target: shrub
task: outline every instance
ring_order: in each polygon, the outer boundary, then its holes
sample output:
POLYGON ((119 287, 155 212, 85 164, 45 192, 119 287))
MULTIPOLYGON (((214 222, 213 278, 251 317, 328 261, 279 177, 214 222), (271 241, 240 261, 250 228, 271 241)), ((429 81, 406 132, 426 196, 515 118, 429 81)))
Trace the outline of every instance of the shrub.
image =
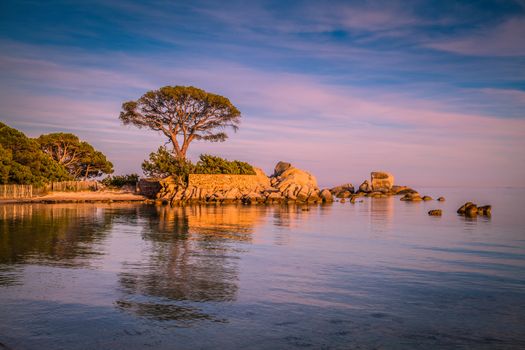
POLYGON ((126 175, 108 176, 101 181, 104 186, 116 188, 121 188, 127 185, 134 186, 138 183, 139 178, 138 174, 130 174, 126 175))
POLYGON ((200 159, 195 166, 194 173, 199 174, 228 174, 251 175, 255 174, 253 167, 248 163, 235 160, 233 161, 229 161, 223 158, 206 154, 201 154, 200 159))

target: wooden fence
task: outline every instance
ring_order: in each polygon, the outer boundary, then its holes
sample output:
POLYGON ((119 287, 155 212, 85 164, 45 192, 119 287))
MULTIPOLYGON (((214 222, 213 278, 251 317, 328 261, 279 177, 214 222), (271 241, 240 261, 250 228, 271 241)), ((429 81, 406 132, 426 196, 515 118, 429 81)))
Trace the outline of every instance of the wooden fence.
POLYGON ((63 181, 61 182, 52 182, 49 189, 50 191, 59 192, 70 192, 91 191, 95 191, 100 189, 100 184, 96 181, 63 181))
POLYGON ((33 185, 18 185, 14 184, 12 185, 0 185, 0 199, 10 199, 31 198, 33 195, 33 185))
POLYGON ((35 196, 45 195, 47 193, 51 191, 58 192, 69 192, 92 191, 100 190, 101 186, 97 181, 64 181, 62 182, 55 182, 43 187, 35 187, 31 185, 20 185, 16 184, 0 185, 0 199, 20 199, 31 198, 35 196))

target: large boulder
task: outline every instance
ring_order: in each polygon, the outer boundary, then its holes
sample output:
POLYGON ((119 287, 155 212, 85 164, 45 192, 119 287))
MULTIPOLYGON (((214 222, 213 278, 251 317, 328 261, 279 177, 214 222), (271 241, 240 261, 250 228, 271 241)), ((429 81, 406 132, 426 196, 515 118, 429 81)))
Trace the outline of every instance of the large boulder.
POLYGON ((316 178, 308 172, 288 165, 290 163, 279 162, 276 167, 276 170, 270 184, 282 193, 283 198, 290 200, 296 200, 302 202, 306 202, 310 197, 314 200, 320 200, 318 187, 316 178), (285 168, 287 168, 283 171, 280 171, 285 168))
POLYGON ((279 176, 284 172, 291 167, 291 163, 279 161, 276 165, 275 167, 273 176, 275 177, 279 176))
POLYGON ((321 191, 320 196, 323 202, 327 203, 332 202, 333 202, 333 196, 331 191, 327 189, 325 189, 321 191))
POLYGON ((372 191, 389 192, 392 188, 394 185, 394 177, 390 173, 377 171, 375 172, 371 172, 371 185, 372 191))

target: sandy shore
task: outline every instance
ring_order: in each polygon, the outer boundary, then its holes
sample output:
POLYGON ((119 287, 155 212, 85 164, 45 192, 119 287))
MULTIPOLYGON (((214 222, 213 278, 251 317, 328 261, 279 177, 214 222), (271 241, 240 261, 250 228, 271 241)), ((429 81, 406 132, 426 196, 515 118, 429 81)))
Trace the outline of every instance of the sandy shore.
POLYGON ((142 201, 146 200, 147 198, 141 195, 126 192, 98 191, 100 192, 54 192, 47 195, 32 198, 0 200, 0 203, 54 203, 97 202, 106 202, 110 201, 117 202, 142 201))

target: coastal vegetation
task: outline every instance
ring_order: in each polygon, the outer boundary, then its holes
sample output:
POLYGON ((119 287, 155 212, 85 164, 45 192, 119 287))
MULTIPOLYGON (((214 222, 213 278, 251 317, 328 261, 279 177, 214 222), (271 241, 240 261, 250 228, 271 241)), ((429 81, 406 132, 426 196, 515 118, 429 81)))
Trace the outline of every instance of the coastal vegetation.
POLYGON ((103 179, 101 182, 104 186, 111 188, 122 188, 125 186, 136 186, 139 180, 139 175, 135 173, 133 173, 133 174, 110 176, 109 176, 103 179))
POLYGON ((29 184, 37 186, 43 186, 51 182, 60 181, 65 181, 82 178, 91 178, 113 172, 113 165, 106 158, 104 154, 96 150, 86 142, 80 141, 77 136, 71 134, 59 133, 43 135, 36 139, 29 138, 23 133, 0 122, 0 184, 29 184))
POLYGON ((186 184, 189 174, 224 174, 247 175, 254 175, 255 173, 253 166, 245 162, 236 160, 230 161, 220 157, 206 154, 201 154, 198 161, 194 164, 191 160, 174 157, 165 147, 160 147, 157 152, 151 153, 149 159, 143 162, 142 168, 147 177, 164 178, 168 176, 173 176, 177 177, 179 182, 186 184))
POLYGON ((0 184, 29 184, 41 186, 52 181, 60 181, 69 180, 72 178, 65 167, 57 162, 51 157, 42 151, 38 142, 28 137, 23 133, 0 122, 0 184))
POLYGON ((102 152, 96 150, 93 146, 86 142, 79 139, 76 135, 69 133, 52 133, 50 134, 42 135, 36 139, 39 144, 42 151, 53 158, 57 162, 66 168, 68 172, 73 178, 78 179, 82 178, 85 179, 98 177, 104 174, 109 174, 113 173, 113 165, 102 152))

